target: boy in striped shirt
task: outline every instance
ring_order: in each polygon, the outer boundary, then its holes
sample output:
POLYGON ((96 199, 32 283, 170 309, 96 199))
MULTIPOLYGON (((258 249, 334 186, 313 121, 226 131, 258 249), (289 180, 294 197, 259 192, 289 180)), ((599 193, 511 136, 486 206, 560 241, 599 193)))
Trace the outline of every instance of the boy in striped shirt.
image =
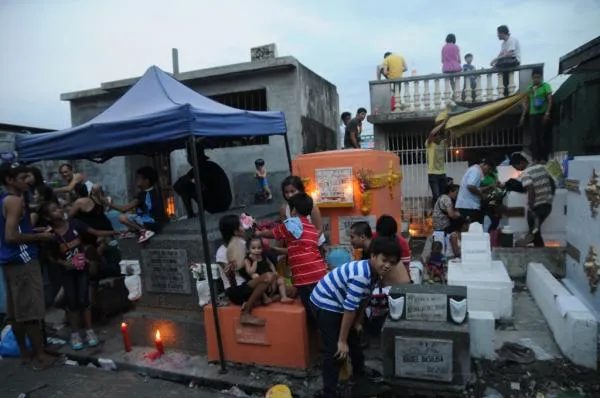
POLYGON ((305 193, 298 193, 288 200, 291 216, 273 230, 256 232, 257 236, 286 241, 288 252, 288 265, 292 275, 293 283, 308 315, 308 319, 312 322, 310 303, 310 296, 317 283, 325 276, 327 269, 318 247, 319 233, 314 225, 307 219, 313 208, 313 199, 305 193))
POLYGON ((310 300, 320 333, 323 347, 323 397, 336 397, 340 367, 345 359, 350 356, 354 378, 360 378, 365 376, 364 358, 360 343, 359 332, 361 328, 361 319, 375 284, 395 266, 400 262, 401 250, 397 241, 382 237, 373 239, 369 249, 370 259, 350 262, 336 268, 325 276, 317 285, 310 296, 310 300))

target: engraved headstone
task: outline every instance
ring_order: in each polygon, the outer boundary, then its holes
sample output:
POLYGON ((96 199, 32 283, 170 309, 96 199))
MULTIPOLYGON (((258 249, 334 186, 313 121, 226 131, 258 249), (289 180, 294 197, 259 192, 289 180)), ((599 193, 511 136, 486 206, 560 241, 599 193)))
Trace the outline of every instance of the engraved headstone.
POLYGON ((142 250, 141 254, 144 267, 143 279, 145 291, 153 293, 188 294, 192 294, 191 283, 191 278, 186 250, 158 249, 154 250, 142 250))
POLYGON ((399 377, 448 382, 452 381, 453 373, 453 341, 451 340, 414 338, 397 336, 395 340, 396 368, 395 376, 399 377))
POLYGON ((481 224, 477 223, 471 223, 468 232, 461 233, 461 262, 463 265, 481 268, 483 267, 490 268, 492 259, 491 256, 491 247, 490 238, 488 233, 484 233, 481 224))
POLYGON ((439 389, 441 391, 463 389, 470 377, 470 341, 467 311, 467 289, 463 286, 433 285, 397 285, 390 290, 390 316, 386 321, 382 330, 382 347, 384 375, 393 385, 411 388, 439 389))

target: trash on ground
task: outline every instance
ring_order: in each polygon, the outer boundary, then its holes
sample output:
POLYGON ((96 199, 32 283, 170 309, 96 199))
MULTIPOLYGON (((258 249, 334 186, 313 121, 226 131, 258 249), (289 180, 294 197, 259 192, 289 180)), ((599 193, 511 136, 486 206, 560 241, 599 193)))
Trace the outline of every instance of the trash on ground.
POLYGON ((251 397, 238 387, 237 386, 233 386, 228 390, 222 390, 221 393, 236 397, 243 398, 251 397))
POLYGON ((487 387, 484 392, 483 398, 504 398, 502 394, 500 392, 493 388, 489 387, 487 387))
POLYGON ((98 361, 99 364, 102 369, 108 371, 117 370, 117 367, 113 360, 104 358, 99 358, 98 361))
POLYGON ((500 361, 511 362, 522 364, 528 364, 532 363, 536 361, 536 357, 534 351, 530 348, 520 344, 511 342, 505 342, 499 350, 497 351, 500 361))
POLYGON ((78 362, 76 361, 67 359, 64 363, 65 365, 70 366, 79 366, 78 362))

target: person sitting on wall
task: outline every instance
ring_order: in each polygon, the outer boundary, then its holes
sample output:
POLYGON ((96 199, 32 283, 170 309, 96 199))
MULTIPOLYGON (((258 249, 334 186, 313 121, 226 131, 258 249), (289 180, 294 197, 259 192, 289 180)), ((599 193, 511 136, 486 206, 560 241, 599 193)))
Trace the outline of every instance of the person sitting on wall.
POLYGON ((135 210, 134 214, 122 214, 119 218, 120 222, 138 235, 138 243, 145 242, 154 236, 156 232, 159 232, 168 220, 160 191, 156 185, 158 181, 158 175, 156 170, 151 167, 142 167, 136 171, 136 185, 139 191, 134 200, 127 204, 123 205, 118 205, 111 202, 105 204, 110 208, 125 213, 135 210))
POLYGON ((68 194, 70 195, 75 192, 75 188, 79 185, 84 185, 89 195, 93 187, 93 183, 87 179, 85 175, 78 172, 74 172, 74 167, 70 164, 66 163, 59 166, 59 173, 67 183, 65 186, 53 189, 56 194, 68 194))
MULTIPOLYGON (((230 208, 232 201, 232 193, 228 178, 225 172, 217 163, 210 161, 204 152, 204 147, 199 142, 196 145, 197 150, 199 174, 202 193, 202 199, 204 210, 212 214, 224 212, 230 208)), ((194 170, 193 168, 177 180, 173 187, 175 191, 182 199, 188 218, 196 217, 192 205, 192 199, 197 202, 196 186, 194 176, 194 170)), ((193 158, 189 146, 187 152, 188 163, 193 167, 193 158)))

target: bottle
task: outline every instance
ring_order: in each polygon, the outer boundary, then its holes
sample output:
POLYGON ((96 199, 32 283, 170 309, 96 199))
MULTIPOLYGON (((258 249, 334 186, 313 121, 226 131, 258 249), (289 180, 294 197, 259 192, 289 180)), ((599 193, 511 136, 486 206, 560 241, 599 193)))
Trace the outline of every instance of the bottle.
POLYGON ((514 245, 514 232, 513 232, 511 227, 507 225, 502 228, 501 235, 500 239, 502 248, 503 247, 513 247, 514 245))

